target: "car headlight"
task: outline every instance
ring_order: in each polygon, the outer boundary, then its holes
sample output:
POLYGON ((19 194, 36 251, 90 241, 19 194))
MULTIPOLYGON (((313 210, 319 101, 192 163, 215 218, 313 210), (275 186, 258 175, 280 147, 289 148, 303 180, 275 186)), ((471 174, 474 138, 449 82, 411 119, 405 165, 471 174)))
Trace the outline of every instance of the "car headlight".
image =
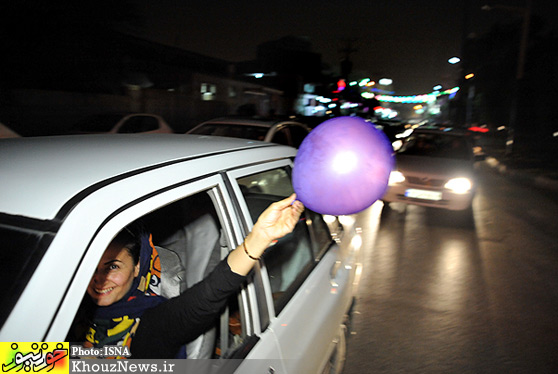
POLYGON ((393 185, 404 182, 405 181, 405 177, 404 176, 400 171, 395 170, 390 173, 388 184, 391 185, 393 185))
POLYGON ((466 194, 472 189, 473 185, 471 180, 467 178, 461 177, 459 178, 453 178, 448 181, 444 186, 446 188, 457 194, 466 194))

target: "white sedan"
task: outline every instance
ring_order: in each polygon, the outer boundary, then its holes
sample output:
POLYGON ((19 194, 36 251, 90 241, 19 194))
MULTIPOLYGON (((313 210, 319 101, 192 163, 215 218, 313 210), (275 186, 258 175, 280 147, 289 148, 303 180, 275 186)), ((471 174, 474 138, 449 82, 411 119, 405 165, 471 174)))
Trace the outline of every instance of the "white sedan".
MULTIPOLYGON (((164 134, 148 135, 65 136, 0 140, 0 172, 3 181, 0 185, 0 234, 2 238, 1 261, 5 280, 1 295, 0 340, 4 342, 64 342, 90 280, 106 247, 122 228, 139 219, 145 222, 153 234, 154 244, 164 252, 176 256, 169 266, 162 264, 163 280, 179 267, 186 275, 186 288, 200 280, 216 262, 239 244, 251 229, 255 219, 268 204, 293 193, 290 178, 296 149, 271 143, 202 136, 164 134)), ((335 221, 326 223, 321 215, 306 209, 295 230, 268 250, 211 330, 194 341, 188 349, 189 358, 238 358, 236 373, 328 373, 341 371, 345 349, 345 321, 353 300, 360 241, 355 231, 335 221)))
POLYGON ((451 210, 470 210, 476 189, 475 168, 474 164, 476 160, 472 146, 467 136, 460 132, 453 130, 437 130, 417 129, 408 139, 403 147, 396 154, 396 167, 390 175, 388 190, 383 197, 384 202, 397 202, 451 210))
POLYGON ((172 133, 174 132, 164 118, 157 114, 145 113, 104 113, 95 115, 88 116, 82 119, 72 127, 71 132, 77 134, 126 134, 149 133, 172 133))
POLYGON ((298 148, 304 139, 311 130, 307 125, 296 121, 288 120, 270 120, 235 117, 222 117, 203 122, 187 132, 189 134, 194 134, 220 136, 250 139, 271 142, 290 146, 298 148))

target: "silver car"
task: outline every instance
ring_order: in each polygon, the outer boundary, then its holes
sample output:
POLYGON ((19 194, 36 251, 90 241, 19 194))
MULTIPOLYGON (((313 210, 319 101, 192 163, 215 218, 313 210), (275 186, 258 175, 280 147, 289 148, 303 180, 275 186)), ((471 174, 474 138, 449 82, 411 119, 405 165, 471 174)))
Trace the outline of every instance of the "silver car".
POLYGON ((450 129, 417 129, 406 141, 405 145, 396 153, 396 168, 392 171, 389 181, 389 187, 383 198, 385 202, 397 202, 451 210, 470 210, 476 189, 475 166, 476 157, 473 152, 473 147, 467 135, 461 132, 450 129))
POLYGON ((197 134, 240 138, 258 140, 292 146, 298 148, 310 130, 308 126, 300 122, 288 120, 272 120, 248 119, 237 117, 224 117, 210 120, 202 123, 187 132, 189 134, 197 134))
POLYGON ((157 114, 145 113, 104 113, 95 115, 89 116, 81 120, 72 127, 71 133, 78 134, 118 134, 157 133, 172 133, 174 132, 164 118, 157 114))
MULTIPOLYGON (((145 135, 67 136, 0 140, 0 171, 3 182, 0 186, 0 234, 2 238, 1 261, 5 280, 1 297, 0 340, 6 342, 65 341, 90 279, 106 247, 120 230, 140 218, 152 232, 154 244, 174 259, 162 265, 163 278, 174 279, 178 272, 186 273, 186 288, 198 282, 217 261, 242 242, 260 213, 268 204, 292 193, 290 177, 296 149, 271 143, 190 135, 145 135)), ((189 358, 229 358, 241 360, 236 372, 315 373, 341 371, 345 349, 345 322, 353 299, 360 243, 358 231, 342 225, 333 216, 327 218, 306 209, 293 233, 280 240, 265 254, 214 326, 188 346, 189 358)))

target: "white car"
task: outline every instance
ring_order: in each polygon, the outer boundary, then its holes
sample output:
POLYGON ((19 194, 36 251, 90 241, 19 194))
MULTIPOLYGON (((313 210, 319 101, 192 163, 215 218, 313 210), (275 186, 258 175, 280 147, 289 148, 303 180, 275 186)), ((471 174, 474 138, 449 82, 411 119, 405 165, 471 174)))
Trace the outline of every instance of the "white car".
MULTIPOLYGON (((200 280, 217 261, 242 242, 260 213, 269 204, 293 193, 290 178, 296 149, 271 143, 192 135, 151 135, 59 136, 0 140, 0 171, 3 181, 0 185, 0 234, 2 238, 1 261, 5 280, 1 297, 0 342, 64 342, 92 275, 108 244, 119 231, 140 218, 153 234, 154 245, 175 259, 162 265, 163 283, 185 270, 187 287, 200 280)), ((345 349, 345 322, 353 300, 360 242, 356 230, 341 226, 337 220, 306 210, 294 231, 267 251, 213 329, 194 341, 188 349, 189 358, 240 358, 236 373, 328 373, 341 371, 345 349), (228 317, 236 318, 236 325, 228 317)))
POLYGON ((202 123, 187 132, 189 134, 194 134, 220 136, 240 138, 258 140, 292 146, 298 148, 304 139, 311 130, 307 125, 296 121, 286 120, 271 120, 247 119, 240 117, 224 117, 210 120, 202 123))
POLYGON ((405 145, 395 154, 396 166, 390 176, 388 190, 382 199, 385 203, 397 202, 458 211, 471 210, 472 202, 476 190, 475 165, 476 158, 473 152, 473 148, 467 135, 461 132, 453 130, 441 130, 417 129, 406 141, 405 145))
POLYGON ((85 117, 73 126, 71 132, 77 134, 101 134, 105 133, 110 134, 161 133, 173 133, 174 131, 162 117, 156 114, 146 113, 104 113, 85 117))

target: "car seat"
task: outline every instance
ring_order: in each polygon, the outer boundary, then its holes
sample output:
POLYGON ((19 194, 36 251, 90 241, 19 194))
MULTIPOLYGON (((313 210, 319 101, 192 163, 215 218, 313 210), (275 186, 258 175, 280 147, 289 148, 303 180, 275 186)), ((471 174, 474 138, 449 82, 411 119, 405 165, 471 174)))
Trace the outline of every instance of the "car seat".
MULTIPOLYGON (((162 296, 171 297, 177 296, 184 290, 204 279, 220 260, 222 251, 222 246, 220 240, 220 231, 214 218, 209 214, 204 214, 199 217, 161 242, 156 247, 160 254, 162 273, 162 296)), ((216 339, 216 329, 214 327, 186 345, 187 358, 209 359, 213 357, 216 339)))

